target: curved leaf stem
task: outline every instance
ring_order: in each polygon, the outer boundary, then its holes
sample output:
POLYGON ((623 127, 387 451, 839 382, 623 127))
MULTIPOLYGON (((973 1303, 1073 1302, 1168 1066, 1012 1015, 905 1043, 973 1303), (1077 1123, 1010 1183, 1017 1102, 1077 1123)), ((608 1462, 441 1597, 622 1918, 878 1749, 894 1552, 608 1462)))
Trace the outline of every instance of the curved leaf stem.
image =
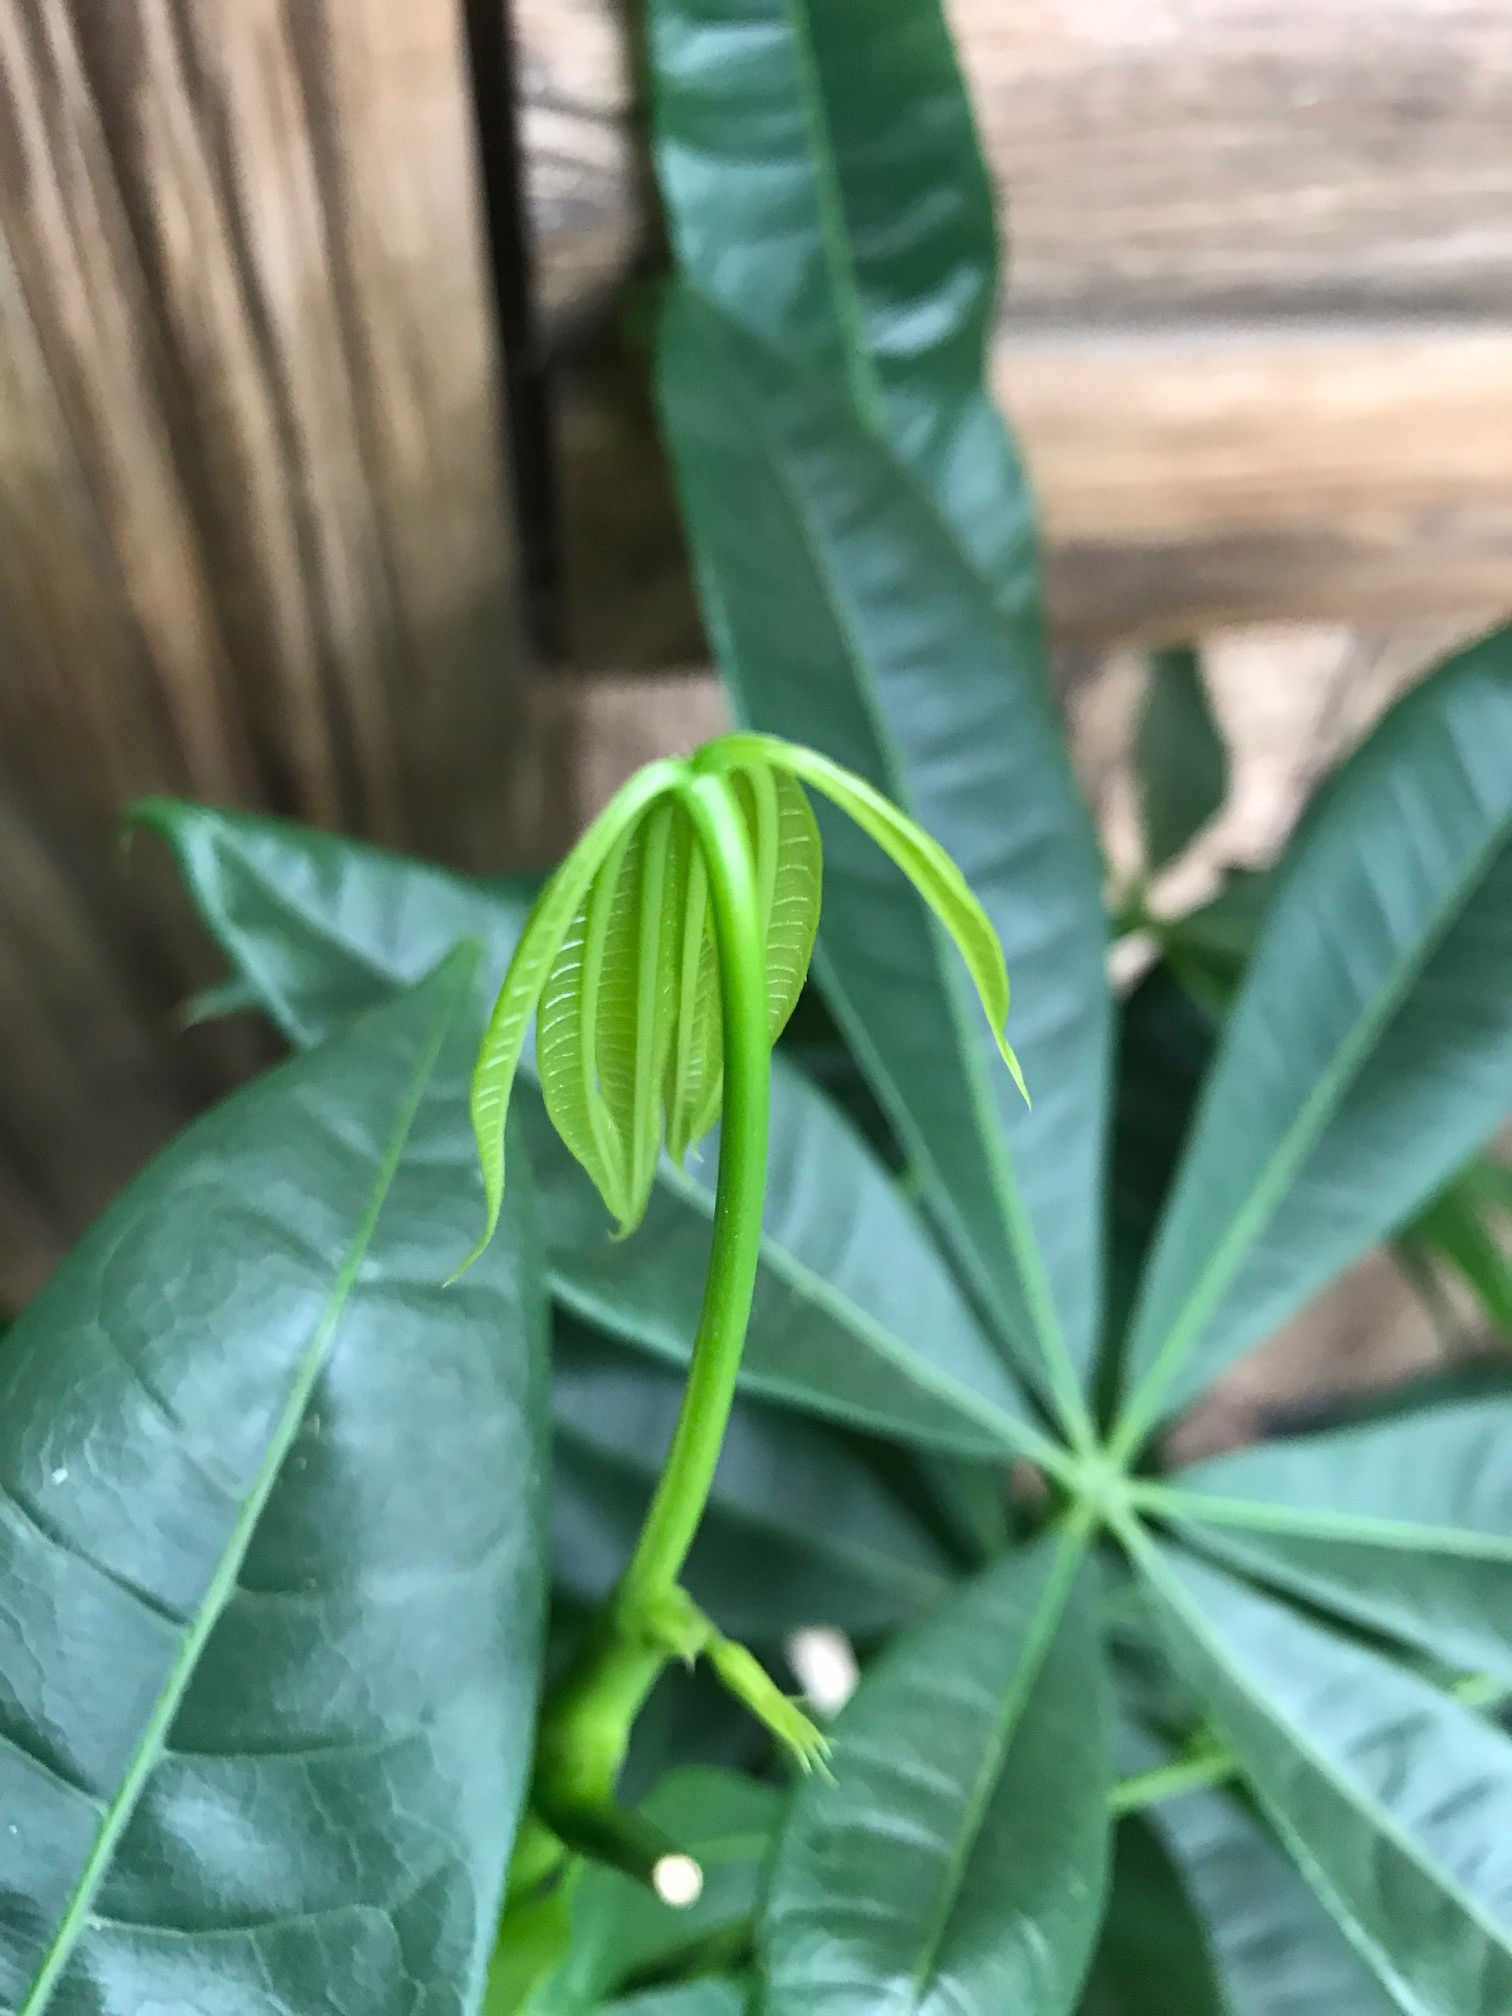
POLYGON ((709 1270, 688 1380, 668 1455, 630 1562, 582 1650, 542 1715, 533 1806, 561 1838, 573 1835, 572 1815, 594 1816, 611 1800, 635 1720, 662 1669, 680 1649, 690 1658, 705 1647, 691 1634, 685 1647, 677 1642, 680 1621, 703 1624, 678 1588, 678 1579, 703 1516, 732 1406, 760 1258, 769 1115, 770 1042, 767 1030, 764 941, 755 868, 734 787, 726 778, 690 771, 674 787, 689 816, 707 869, 723 1003, 724 1106, 709 1270))
POLYGON ((767 1026, 763 933, 757 884, 744 824, 732 786, 722 777, 695 774, 680 791, 702 851, 709 880, 723 1007, 724 1097, 709 1271, 684 1399, 665 1466, 619 1595, 620 1605, 632 1611, 671 1590, 683 1566, 706 1505, 733 1400, 759 1264, 767 1158, 771 1055, 767 1026))

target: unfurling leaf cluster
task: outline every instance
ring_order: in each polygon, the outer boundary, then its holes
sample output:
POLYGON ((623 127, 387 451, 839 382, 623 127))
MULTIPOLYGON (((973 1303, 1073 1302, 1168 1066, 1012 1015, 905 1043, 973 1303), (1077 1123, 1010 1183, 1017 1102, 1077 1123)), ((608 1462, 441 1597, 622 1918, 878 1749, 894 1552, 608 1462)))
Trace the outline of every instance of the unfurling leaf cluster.
POLYGON ((820 916, 822 857, 819 829, 805 787, 817 789, 851 817, 902 870, 956 943, 1003 1054, 1022 1090, 1017 1061, 1002 1032, 1009 1006, 1008 972, 996 935, 956 864, 928 834, 860 778, 811 751, 766 735, 733 734, 709 743, 690 758, 661 761, 638 773, 608 805, 543 888, 525 926, 494 1007, 473 1079, 472 1108, 487 1199, 485 1243, 497 1221, 504 1183, 504 1122, 519 1062, 535 1018, 537 1071, 548 1113, 561 1139, 591 1178, 624 1237, 644 1216, 663 1148, 679 1162, 719 1119, 723 1089, 720 960, 708 856, 688 796, 701 780, 721 779, 738 808, 758 892, 769 1039, 774 1042, 792 1013, 808 973, 820 916))

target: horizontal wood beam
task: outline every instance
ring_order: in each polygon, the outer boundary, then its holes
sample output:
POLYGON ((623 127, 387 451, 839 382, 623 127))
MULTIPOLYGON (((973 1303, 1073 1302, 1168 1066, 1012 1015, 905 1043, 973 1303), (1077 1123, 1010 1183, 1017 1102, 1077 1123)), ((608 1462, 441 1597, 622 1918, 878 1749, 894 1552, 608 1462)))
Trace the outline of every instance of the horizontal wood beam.
POLYGON ((1005 339, 996 358, 995 385, 1024 446, 1045 529, 1049 606, 1056 631, 1070 639, 1173 635, 1240 622, 1283 619, 1388 622, 1495 613, 1512 605, 1512 327, 1291 326, 1272 329, 1052 335, 1005 339))

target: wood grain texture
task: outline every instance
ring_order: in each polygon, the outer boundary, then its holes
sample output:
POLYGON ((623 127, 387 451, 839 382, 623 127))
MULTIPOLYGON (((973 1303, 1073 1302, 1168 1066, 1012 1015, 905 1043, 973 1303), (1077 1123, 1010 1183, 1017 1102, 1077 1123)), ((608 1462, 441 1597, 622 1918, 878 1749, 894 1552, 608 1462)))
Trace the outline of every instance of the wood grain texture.
POLYGON ((23 1191, 63 1238, 232 1065, 223 1043, 181 1044, 171 1013, 204 964, 177 904, 148 878, 125 884, 111 833, 123 802, 150 789, 256 804, 464 860, 497 860, 527 823, 513 753, 520 740, 522 659, 496 400, 498 367, 484 282, 459 10, 402 0, 18 0, 0 10, 0 824, 9 832, 0 896, 0 990, 10 1011, 0 1082, 0 1299, 25 1285, 37 1227, 12 1237, 4 1199, 23 1191))
POLYGON ((1358 325, 1005 340, 995 364, 996 387, 1023 442, 1045 529, 1049 614, 1060 638, 1171 637, 1227 624, 1278 619, 1385 623, 1493 615, 1512 606, 1512 329, 1358 325))
MULTIPOLYGON (((1503 0, 945 0, 1011 239, 1010 308, 1015 325, 1162 322, 1336 313, 1512 313, 1512 11, 1503 0)), ((646 185, 634 174, 633 11, 624 0, 518 0, 532 174, 550 299, 559 312, 611 288, 643 240, 646 185)))
POLYGON ((1512 310, 1512 11, 1500 0, 946 0, 991 166, 1012 223, 1011 305, 1015 322, 1280 317, 1295 313, 1512 310))

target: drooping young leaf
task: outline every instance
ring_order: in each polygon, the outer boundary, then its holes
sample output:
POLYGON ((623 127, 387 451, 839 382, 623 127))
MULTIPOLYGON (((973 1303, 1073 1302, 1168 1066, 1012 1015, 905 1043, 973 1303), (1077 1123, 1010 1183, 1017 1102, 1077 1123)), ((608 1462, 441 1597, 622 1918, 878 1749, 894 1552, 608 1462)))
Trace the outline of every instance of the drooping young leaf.
POLYGON ((727 738, 737 751, 748 747, 775 764, 780 764, 830 799, 858 825, 903 873, 951 939, 962 958, 1002 1057, 1022 1093, 1027 1097, 1019 1064, 1005 1033, 1009 1004, 1009 980, 1002 945, 957 865, 936 840, 865 782, 820 754, 774 737, 753 735, 727 738))
POLYGON ((1081 1542, 1063 1536, 1006 1557, 879 1661, 834 1727, 833 1780, 811 1778, 799 1788, 774 1861, 761 1937, 770 2016, 854 2016, 883 2007, 925 2016, 1057 2016, 1073 2007, 1098 1926, 1107 1851, 1108 1761, 1102 1661, 1081 1542))
POLYGON ((1440 1662, 1512 1680, 1512 1409, 1502 1397, 1425 1406, 1390 1418, 1259 1446, 1214 1459, 1183 1472, 1158 1502, 1211 1552, 1368 1628, 1407 1642, 1440 1662))
POLYGON ((1017 997, 1011 1038, 1036 1101, 1029 1111, 1001 1062, 945 935, 858 828, 821 810, 827 889, 815 971, 919 1176, 926 1202, 1017 1351, 1070 1414, 1078 1407, 1072 1361, 1089 1364, 1099 1301, 1102 1160, 1110 1023, 1099 859, 1036 654, 1029 655, 929 502, 827 382, 790 367, 684 286, 671 296, 663 327, 660 394, 679 471, 710 628, 739 711, 752 725, 818 749, 859 775, 937 838, 960 868, 1006 954, 1017 997))
MULTIPOLYGON (((471 1113, 483 1176, 486 1208, 484 1231, 467 1264, 482 1251, 497 1224, 505 1179, 504 1156, 505 1124, 513 1085, 542 989, 561 956, 582 905, 607 862, 616 858, 646 808, 666 787, 666 775, 655 764, 635 774, 610 802, 541 891, 519 933, 474 1068, 471 1113)), ((621 1171, 613 1162, 595 1107, 587 1121, 594 1157, 586 1166, 603 1192, 607 1183, 611 1210, 623 1195, 621 1171)))
POLYGON ((1132 1366, 1144 1383, 1130 1415, 1135 1430, 1195 1391, 1414 1210, 1501 1121, 1512 1099, 1512 631, 1500 632, 1450 660, 1398 705, 1330 782, 1294 840, 1241 996, 1234 1006, 1150 1268, 1132 1338, 1132 1366))
MULTIPOLYGON (((731 1416, 708 1509, 682 1579, 698 1603, 728 1635, 772 1643, 803 1624, 827 1624, 863 1635, 897 1627, 942 1594, 947 1565, 940 1551, 849 1440, 815 1423, 755 1402, 741 1400, 731 1416)), ((602 1601, 625 1568, 670 1442, 685 1383, 680 1372, 644 1361, 571 1320, 561 1320, 553 1343, 553 1525, 558 1586, 584 1602, 602 1601)))
MULTIPOLYGON (((818 829, 803 789, 789 777, 755 765, 735 771, 732 779, 751 843, 763 922, 769 1034, 774 1042, 792 1014, 808 972, 820 912, 822 861, 818 829)), ((667 1147, 679 1164, 717 1120, 722 1083, 723 1018, 717 976, 716 951, 703 862, 685 823, 678 871, 688 877, 682 928, 674 947, 676 1001, 674 1047, 666 1074, 667 1147)))
POLYGON ((675 1970, 680 1958, 727 1943, 732 1964, 748 1940, 762 1870, 784 1802, 776 1788, 727 1771, 695 1766, 670 1775, 642 1802, 642 1811, 702 1867, 703 1893, 690 1909, 671 1909, 643 1886, 605 1867, 588 1868, 579 1884, 571 1907, 571 1944, 564 1963, 533 2005, 532 2016, 591 2016, 610 1996, 625 1995, 649 1976, 675 1970))
POLYGON ((1025 649, 1037 650, 1037 573, 1031 500, 1007 433, 982 383, 998 299, 998 239, 990 187, 948 27, 931 0, 655 0, 648 10, 653 149, 674 252, 681 271, 734 321, 792 362, 844 387, 856 415, 886 439, 930 493, 996 597, 1026 622, 1025 649))
POLYGON ((1206 1926, 1186 1888, 1183 1873, 1153 1823, 1137 1813, 1119 1820, 1115 1831, 1107 1909, 1078 2016, 1196 2016, 1230 2016, 1211 1950, 1206 1926))
MULTIPOLYGON (((1021 1401, 994 1348, 887 1170, 830 1102, 778 1058, 774 1077, 766 1240, 742 1374, 747 1388, 791 1406, 904 1440, 991 1457, 1024 1447, 1021 1401)), ((423 972, 462 935, 484 940, 488 984, 496 987, 522 929, 529 902, 516 887, 469 880, 363 845, 270 819, 162 801, 150 808, 151 822, 171 845, 202 919, 279 1029, 305 1045, 423 972)), ((520 1129, 538 1183, 548 1266, 556 1296, 604 1328, 674 1363, 685 1362, 697 1317, 707 1259, 715 1160, 711 1144, 692 1158, 686 1175, 662 1162, 646 1219, 634 1241, 611 1245, 598 1196, 545 1117, 528 1048, 521 1061, 520 1129)))
POLYGON ((1512 1742, 1498 1729, 1422 1679, 1360 1645, 1350 1643, 1222 1573, 1173 1556, 1146 1540, 1137 1551, 1152 1588, 1169 1652, 1217 1733, 1237 1758, 1255 1797, 1328 1910, 1402 2007, 1414 2016, 1490 2016, 1512 2004, 1512 1742))
POLYGON ((1156 872, 1175 859, 1223 806, 1229 789, 1228 748, 1206 689, 1199 652, 1185 645, 1152 653, 1148 687, 1137 736, 1136 762, 1146 869, 1156 872))
POLYGON ((466 1130, 473 955, 464 951, 424 983, 243 1092, 190 1129, 108 1211, 7 1338, 0 1364, 0 2004, 25 2016, 72 2009, 127 2016, 151 2009, 322 2012, 352 1999, 368 2010, 475 2008, 528 1769, 543 1597, 544 1330, 523 1185, 501 1238, 462 1287, 443 1291, 459 1221, 476 1210, 477 1178, 466 1130))

